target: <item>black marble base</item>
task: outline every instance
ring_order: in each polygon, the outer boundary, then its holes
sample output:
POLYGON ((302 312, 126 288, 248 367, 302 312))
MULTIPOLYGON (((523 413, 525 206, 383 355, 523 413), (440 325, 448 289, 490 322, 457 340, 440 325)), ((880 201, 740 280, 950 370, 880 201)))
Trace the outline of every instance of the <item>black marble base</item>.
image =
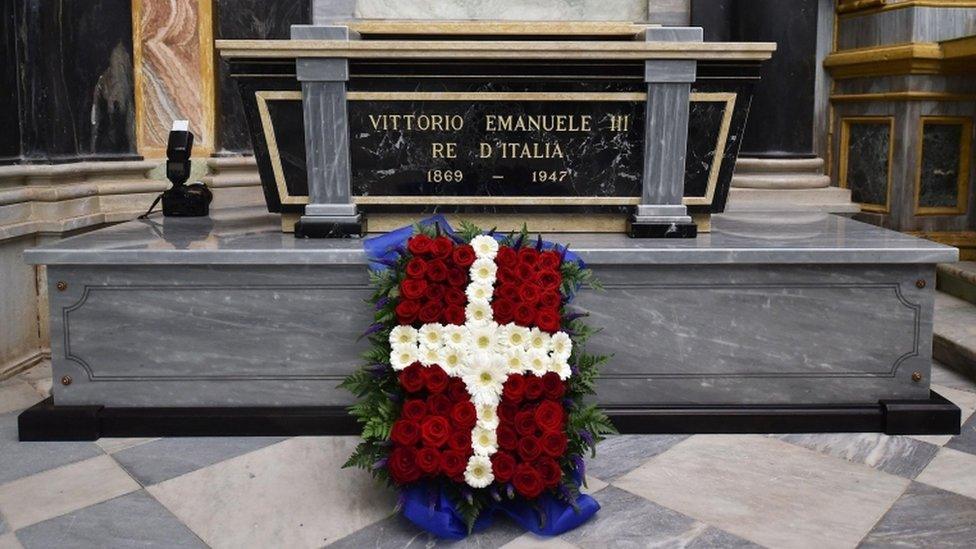
POLYGON ((642 223, 630 220, 627 227, 627 234, 632 238, 695 238, 697 235, 697 225, 693 223, 642 223))
MULTIPOLYGON (((20 413, 18 420, 20 441, 96 440, 101 437, 221 436, 346 436, 360 434, 360 427, 342 406, 259 408, 109 408, 98 406, 55 406, 51 397, 20 413)), ((928 399, 882 401, 875 405, 804 405, 604 407, 605 411, 622 434, 873 432, 880 432, 891 435, 924 434, 959 434, 961 413, 958 407, 934 391, 928 399)))
POLYGON ((364 222, 352 223, 339 223, 327 221, 318 221, 308 218, 304 218, 296 222, 294 232, 296 238, 343 238, 360 237, 364 235, 366 231, 364 222))

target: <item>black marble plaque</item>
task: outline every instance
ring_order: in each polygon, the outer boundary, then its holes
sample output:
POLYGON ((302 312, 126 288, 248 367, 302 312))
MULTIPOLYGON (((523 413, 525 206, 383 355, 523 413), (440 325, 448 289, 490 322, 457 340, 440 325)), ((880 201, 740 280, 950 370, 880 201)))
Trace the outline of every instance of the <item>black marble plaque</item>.
POLYGON ((846 156, 847 160, 846 183, 851 192, 853 201, 865 204, 887 206, 889 178, 889 152, 891 136, 889 122, 884 120, 876 122, 849 122, 846 156))
POLYGON ((960 164, 962 149, 964 124, 958 123, 944 123, 924 121, 922 131, 922 144, 918 204, 919 208, 958 208, 960 174, 960 164))
POLYGON ((589 100, 584 92, 579 100, 514 99, 510 100, 482 99, 482 94, 469 94, 462 100, 407 100, 351 101, 349 109, 353 190, 356 195, 387 196, 479 196, 489 203, 492 196, 639 197, 643 164, 644 101, 641 97, 617 101, 589 100))

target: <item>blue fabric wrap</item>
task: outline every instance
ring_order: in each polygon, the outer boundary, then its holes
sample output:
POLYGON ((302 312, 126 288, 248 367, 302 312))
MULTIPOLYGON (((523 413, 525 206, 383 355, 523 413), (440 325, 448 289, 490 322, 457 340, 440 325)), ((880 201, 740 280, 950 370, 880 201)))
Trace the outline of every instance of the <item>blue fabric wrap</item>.
MULTIPOLYGON (((540 535, 558 535, 575 528, 585 522, 599 510, 600 505, 589 495, 581 495, 576 499, 577 509, 547 492, 531 503, 520 498, 504 499, 483 510, 472 531, 477 532, 489 527, 497 514, 505 515, 527 530, 540 535)), ((401 489, 402 514, 415 525, 439 538, 459 540, 468 536, 467 528, 461 516, 442 488, 424 482, 401 489)), ((414 233, 413 225, 405 227, 362 241, 369 261, 369 270, 380 271, 391 268, 395 265, 399 254, 398 249, 405 249, 407 241, 414 233)), ((455 238, 456 233, 443 215, 435 215, 418 222, 422 226, 437 224, 442 234, 455 238)), ((585 263, 578 255, 554 243, 543 241, 540 248, 565 253, 564 260, 578 263, 581 268, 585 268, 585 263)), ((494 234, 495 240, 502 240, 506 235, 494 234)), ((534 245, 536 240, 529 240, 526 245, 534 245)), ((578 476, 574 480, 578 486, 581 480, 578 476)))
MULTIPOLYGON (((577 497, 577 510, 547 492, 531 503, 519 498, 511 500, 504 499, 483 510, 471 532, 477 532, 488 528, 498 513, 506 516, 527 530, 539 535, 555 536, 573 529, 584 523, 601 508, 593 497, 583 494, 577 497)), ((403 515, 415 525, 439 538, 457 540, 465 538, 469 534, 462 518, 443 490, 424 483, 421 483, 401 490, 403 515)))

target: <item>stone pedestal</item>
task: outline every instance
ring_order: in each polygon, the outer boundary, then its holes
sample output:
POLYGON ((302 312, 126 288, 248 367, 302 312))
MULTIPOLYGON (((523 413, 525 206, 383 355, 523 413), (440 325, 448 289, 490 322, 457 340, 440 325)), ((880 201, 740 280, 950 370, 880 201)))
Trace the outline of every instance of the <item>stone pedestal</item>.
POLYGON ((831 185, 830 177, 824 174, 824 161, 819 158, 774 159, 770 158, 738 158, 732 181, 726 212, 779 212, 786 211, 831 213, 852 215, 860 211, 859 206, 851 201, 851 191, 831 185))

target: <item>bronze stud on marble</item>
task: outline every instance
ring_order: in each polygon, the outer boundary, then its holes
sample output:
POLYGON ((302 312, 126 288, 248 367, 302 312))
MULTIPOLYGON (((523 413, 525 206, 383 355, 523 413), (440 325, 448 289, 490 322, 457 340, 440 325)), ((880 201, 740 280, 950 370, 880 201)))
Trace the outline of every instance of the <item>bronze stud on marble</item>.
POLYGON ((912 373, 911 379, 915 382, 919 382, 922 380, 922 376, 921 372, 916 371, 912 373))
POLYGON ((919 279, 917 280, 916 280, 915 284, 917 288, 921 289, 925 288, 927 282, 923 279, 919 279))
POLYGON ((67 283, 63 281, 59 281, 56 283, 56 287, 58 291, 65 291, 67 287, 67 283))
POLYGON ((61 384, 65 386, 67 386, 71 384, 73 380, 71 376, 67 375, 66 375, 61 378, 61 384))

